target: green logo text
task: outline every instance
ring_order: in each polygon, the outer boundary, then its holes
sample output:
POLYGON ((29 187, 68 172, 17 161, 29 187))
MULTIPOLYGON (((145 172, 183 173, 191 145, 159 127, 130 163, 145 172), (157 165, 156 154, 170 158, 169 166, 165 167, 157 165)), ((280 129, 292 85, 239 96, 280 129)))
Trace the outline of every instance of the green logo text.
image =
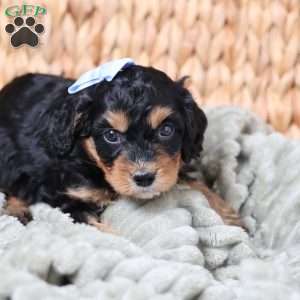
POLYGON ((11 17, 22 16, 26 16, 30 15, 32 16, 45 15, 47 12, 46 8, 45 8, 41 6, 28 5, 24 4, 20 6, 17 5, 6 8, 5 13, 6 16, 11 17))

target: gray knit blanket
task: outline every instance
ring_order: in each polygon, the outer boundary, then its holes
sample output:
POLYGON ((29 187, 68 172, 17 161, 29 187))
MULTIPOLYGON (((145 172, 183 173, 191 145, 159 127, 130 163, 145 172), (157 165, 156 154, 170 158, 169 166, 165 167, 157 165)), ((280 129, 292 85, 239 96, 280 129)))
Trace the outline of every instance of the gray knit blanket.
MULTIPOLYGON (((0 215, 0 299, 25 300, 55 299, 59 300, 122 299, 136 300, 145 299, 168 300, 174 299, 229 300, 237 299, 248 300, 271 299, 300 300, 300 142, 289 140, 279 134, 275 133, 251 113, 235 108, 214 108, 206 111, 209 123, 201 158, 193 163, 196 169, 191 176, 209 182, 217 192, 241 214, 248 232, 238 227, 225 225, 220 217, 210 208, 204 195, 185 186, 178 185, 171 191, 152 201, 143 202, 121 199, 104 212, 102 221, 110 225, 118 234, 104 233, 87 224, 74 224, 68 216, 44 204, 35 205, 31 208, 35 220, 24 226, 12 217, 0 215)), ((2 194, 2 205, 5 200, 2 194)))

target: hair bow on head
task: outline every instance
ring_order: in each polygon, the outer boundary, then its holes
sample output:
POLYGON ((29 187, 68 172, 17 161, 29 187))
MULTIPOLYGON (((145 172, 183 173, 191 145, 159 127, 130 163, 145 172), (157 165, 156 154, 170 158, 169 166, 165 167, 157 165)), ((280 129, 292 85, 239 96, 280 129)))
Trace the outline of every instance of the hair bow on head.
POLYGON ((74 94, 88 87, 103 81, 111 81, 120 71, 125 69, 135 64, 131 58, 124 58, 105 63, 92 70, 89 71, 80 76, 79 79, 68 88, 68 94, 74 94))

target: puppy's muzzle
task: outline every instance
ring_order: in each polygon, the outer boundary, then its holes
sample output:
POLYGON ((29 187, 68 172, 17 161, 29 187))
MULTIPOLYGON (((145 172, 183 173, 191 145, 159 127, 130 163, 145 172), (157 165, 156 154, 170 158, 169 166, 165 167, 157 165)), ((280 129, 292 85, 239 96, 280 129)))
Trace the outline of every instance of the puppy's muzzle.
POLYGON ((151 186, 155 179, 155 173, 149 172, 136 172, 133 177, 134 180, 137 185, 141 187, 146 187, 151 186))

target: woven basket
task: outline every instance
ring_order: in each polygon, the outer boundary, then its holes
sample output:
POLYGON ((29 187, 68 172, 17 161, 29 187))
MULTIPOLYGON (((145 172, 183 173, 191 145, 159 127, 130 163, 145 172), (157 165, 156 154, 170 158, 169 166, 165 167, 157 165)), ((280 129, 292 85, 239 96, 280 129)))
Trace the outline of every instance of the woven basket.
POLYGON ((3 27, 14 19, 4 16, 4 9, 21 1, 0 1, 0 9, 2 16, 0 20, 0 87, 16 76, 28 72, 44 72, 64 75, 70 77, 76 77, 83 72, 109 59, 127 56, 134 58, 137 63, 154 66, 165 71, 173 78, 190 75, 190 88, 200 105, 221 105, 232 104, 248 108, 257 113, 277 130, 293 137, 300 137, 300 0, 151 0, 68 0, 30 1, 31 4, 37 3, 46 7, 48 11, 46 16, 37 20, 45 25, 45 32, 41 36, 40 46, 33 48, 25 46, 15 49, 10 44, 9 37, 3 27))

